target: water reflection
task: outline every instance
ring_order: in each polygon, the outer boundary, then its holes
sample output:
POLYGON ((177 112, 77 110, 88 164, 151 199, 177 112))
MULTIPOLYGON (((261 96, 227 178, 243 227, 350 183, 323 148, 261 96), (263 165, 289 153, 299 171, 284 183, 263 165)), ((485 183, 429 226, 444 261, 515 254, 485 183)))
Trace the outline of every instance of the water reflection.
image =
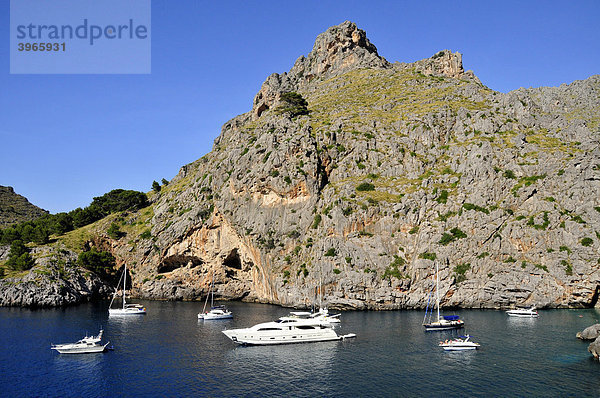
POLYGON ((237 346, 226 353, 225 360, 229 372, 236 375, 241 385, 252 386, 250 390, 258 392, 265 388, 269 391, 269 395, 278 395, 319 396, 327 395, 335 366, 335 359, 341 342, 327 342, 295 344, 269 346, 255 346, 247 347, 237 346), (258 379, 264 381, 270 379, 274 382, 267 386, 257 384, 258 379))

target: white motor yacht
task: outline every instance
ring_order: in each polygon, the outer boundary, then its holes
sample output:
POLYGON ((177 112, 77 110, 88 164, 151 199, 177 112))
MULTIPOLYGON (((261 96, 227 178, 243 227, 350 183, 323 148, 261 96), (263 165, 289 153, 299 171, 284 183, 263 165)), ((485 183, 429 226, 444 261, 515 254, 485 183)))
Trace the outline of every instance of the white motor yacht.
POLYGON ((538 317, 538 313, 535 306, 533 306, 529 308, 519 308, 511 310, 506 311, 506 312, 508 316, 517 317, 526 317, 531 318, 538 317))
POLYGON ((465 336, 460 336, 460 338, 452 339, 453 340, 440 341, 439 346, 443 348, 446 351, 451 351, 474 350, 480 348, 480 344, 470 341, 471 336, 467 335, 465 336))
POLYGON ((331 324, 327 322, 323 322, 312 319, 303 319, 295 317, 283 317, 277 321, 258 324, 249 328, 225 330, 222 332, 235 343, 243 345, 262 345, 283 344, 340 340, 357 336, 354 334, 339 336, 333 329, 331 324))
POLYGON ((97 336, 86 336, 80 340, 75 343, 67 343, 63 344, 51 345, 51 349, 55 350, 62 354, 75 354, 92 353, 103 352, 106 348, 109 343, 103 344, 101 342, 103 331, 102 329, 97 336))

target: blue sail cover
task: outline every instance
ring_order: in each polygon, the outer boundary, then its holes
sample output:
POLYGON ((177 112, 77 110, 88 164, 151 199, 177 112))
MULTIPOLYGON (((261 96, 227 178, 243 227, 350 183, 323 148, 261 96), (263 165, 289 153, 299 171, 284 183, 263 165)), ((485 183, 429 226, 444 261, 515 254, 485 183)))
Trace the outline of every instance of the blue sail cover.
POLYGON ((447 316, 443 316, 443 317, 445 320, 452 321, 459 320, 459 316, 457 315, 451 315, 447 316))

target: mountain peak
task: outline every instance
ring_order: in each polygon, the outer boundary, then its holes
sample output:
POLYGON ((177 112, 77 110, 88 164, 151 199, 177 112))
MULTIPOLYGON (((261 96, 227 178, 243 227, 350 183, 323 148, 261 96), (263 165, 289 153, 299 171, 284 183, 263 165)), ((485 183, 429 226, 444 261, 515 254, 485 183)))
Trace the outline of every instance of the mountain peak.
POLYGON ((365 32, 357 27, 354 23, 346 21, 341 24, 329 28, 323 33, 317 36, 312 50, 306 57, 302 56, 296 62, 289 75, 308 82, 317 76, 327 77, 360 67, 366 67, 385 68, 391 66, 386 60, 378 55, 376 47, 368 39, 365 32))
POLYGON ((24 197, 16 193, 12 187, 0 185, 0 228, 21 222, 33 220, 49 213, 48 212, 32 204, 24 197))
POLYGON ((480 83, 479 79, 478 79, 471 70, 465 71, 462 62, 462 54, 458 52, 453 53, 452 51, 446 49, 436 53, 432 57, 418 61, 414 63, 416 70, 419 71, 425 75, 443 76, 460 79, 461 78, 469 78, 474 80, 478 83, 480 83))
POLYGON ((295 91, 307 85, 317 77, 324 79, 339 75, 353 69, 362 68, 388 68, 392 65, 384 58, 378 55, 376 47, 368 39, 365 32, 357 27, 355 23, 346 21, 338 25, 333 26, 317 36, 312 51, 306 56, 299 57, 290 71, 281 75, 276 73, 269 76, 254 99, 252 114, 254 118, 260 117, 263 111, 270 108, 278 99, 280 94, 287 91, 295 91))

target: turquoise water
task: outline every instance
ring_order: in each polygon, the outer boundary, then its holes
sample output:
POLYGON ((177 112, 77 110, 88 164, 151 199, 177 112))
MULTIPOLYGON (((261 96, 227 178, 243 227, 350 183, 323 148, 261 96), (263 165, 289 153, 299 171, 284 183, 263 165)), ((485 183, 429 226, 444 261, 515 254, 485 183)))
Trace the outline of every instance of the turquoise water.
POLYGON ((202 308, 203 303, 157 302, 147 301, 148 315, 132 319, 108 319, 107 303, 83 305, 66 309, 34 310, 0 308, 0 395, 14 397, 28 396, 71 397, 160 396, 354 397, 361 396, 600 396, 600 364, 592 360, 585 343, 575 339, 575 333, 598 321, 600 314, 594 310, 542 310, 538 319, 509 318, 502 311, 462 310, 457 312, 467 323, 466 332, 482 345, 480 350, 467 352, 445 352, 436 346, 439 341, 450 337, 457 332, 424 332, 421 325, 423 313, 415 311, 371 312, 343 312, 339 334, 356 333, 358 338, 344 341, 265 347, 238 347, 220 332, 225 328, 244 327, 271 320, 288 313, 288 309, 262 304, 228 303, 236 318, 223 321, 197 321, 197 314, 202 308), (87 333, 94 334, 103 326, 105 339, 114 345, 114 350, 102 354, 62 355, 50 350, 50 344, 75 341, 87 333))

